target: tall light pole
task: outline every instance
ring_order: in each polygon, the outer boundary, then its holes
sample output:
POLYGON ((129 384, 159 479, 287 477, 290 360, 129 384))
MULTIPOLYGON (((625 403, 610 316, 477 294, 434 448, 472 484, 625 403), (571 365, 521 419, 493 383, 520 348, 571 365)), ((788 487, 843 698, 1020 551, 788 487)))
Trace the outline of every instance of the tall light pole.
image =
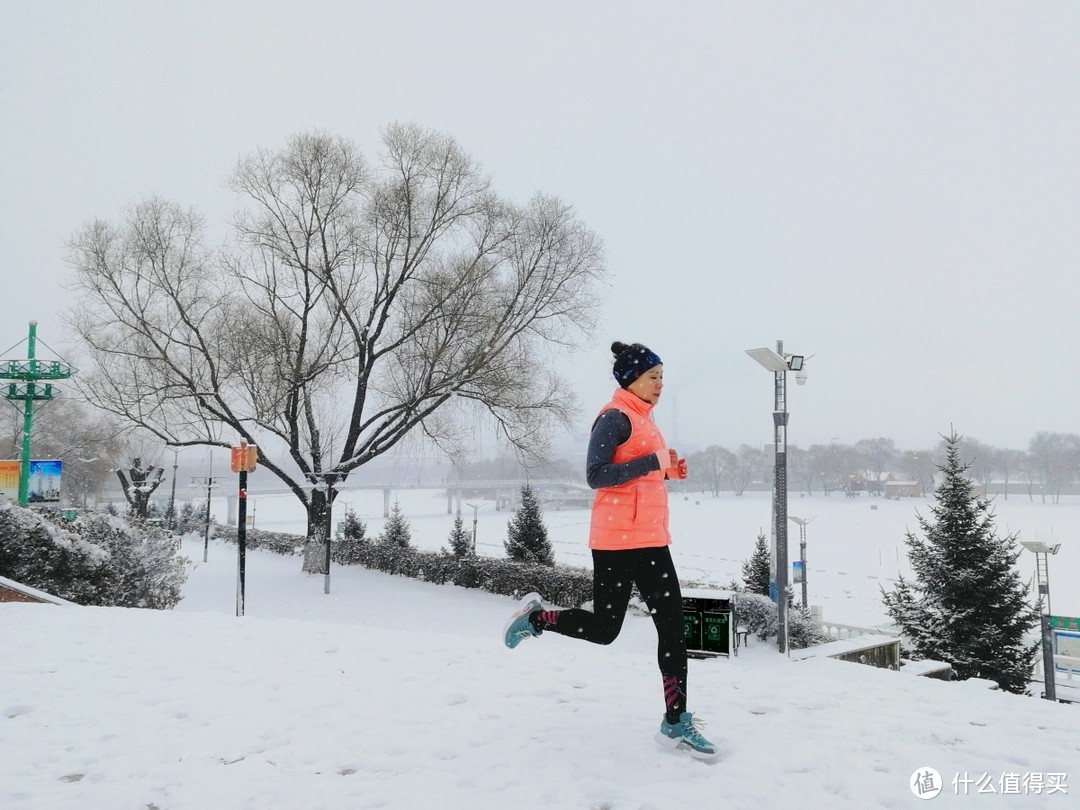
POLYGON ((783 354, 783 341, 778 341, 776 351, 766 348, 749 349, 745 352, 774 375, 774 409, 773 413, 775 458, 774 473, 774 509, 773 522, 776 541, 775 556, 775 583, 770 583, 770 594, 778 604, 778 649, 783 655, 788 653, 788 615, 787 606, 788 596, 787 502, 786 433, 788 418, 786 399, 786 375, 789 370, 796 372, 796 379, 799 384, 805 383, 804 356, 783 354))
POLYGON ((1038 588, 1041 610, 1041 632, 1045 691, 1044 698, 1056 702, 1055 667, 1053 649, 1053 639, 1049 621, 1051 613, 1048 568, 1048 556, 1056 554, 1060 548, 1060 543, 1052 546, 1040 541, 1021 541, 1022 546, 1036 555, 1038 588))
POLYGON ((807 582, 808 576, 806 552, 806 526, 815 519, 816 515, 806 519, 794 516, 788 518, 800 526, 800 550, 801 572, 801 587, 802 605, 804 609, 808 606, 807 589, 807 582))
POLYGON ((473 509, 473 521, 472 544, 472 548, 473 556, 476 556, 476 547, 478 518, 477 516, 480 505, 470 503, 466 503, 466 505, 473 509))
POLYGON ((173 472, 171 490, 168 512, 169 520, 169 527, 170 531, 175 531, 177 524, 175 507, 176 481, 178 465, 178 449, 174 447, 174 457, 173 472))
POLYGON ((203 563, 207 562, 208 556, 208 545, 210 533, 211 517, 211 507, 212 491, 216 485, 216 479, 213 475, 213 449, 211 446, 208 453, 208 476, 192 476, 192 486, 204 486, 206 490, 206 508, 204 532, 204 552, 203 563))

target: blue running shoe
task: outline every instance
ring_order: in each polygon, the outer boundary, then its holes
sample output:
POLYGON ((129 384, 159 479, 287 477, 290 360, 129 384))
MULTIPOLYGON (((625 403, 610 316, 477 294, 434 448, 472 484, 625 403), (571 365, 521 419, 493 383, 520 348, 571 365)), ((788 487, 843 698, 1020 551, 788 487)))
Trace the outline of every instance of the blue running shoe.
POLYGON ((678 723, 670 725, 665 718, 655 736, 657 743, 666 748, 686 750, 694 758, 704 760, 715 760, 719 755, 717 748, 700 733, 703 723, 695 718, 688 712, 683 712, 678 723))
POLYGON ((524 639, 540 635, 542 631, 535 629, 529 621, 529 614, 542 609, 541 599, 538 593, 533 592, 524 596, 519 603, 519 608, 511 617, 504 629, 504 641, 506 646, 511 649, 515 648, 524 639))

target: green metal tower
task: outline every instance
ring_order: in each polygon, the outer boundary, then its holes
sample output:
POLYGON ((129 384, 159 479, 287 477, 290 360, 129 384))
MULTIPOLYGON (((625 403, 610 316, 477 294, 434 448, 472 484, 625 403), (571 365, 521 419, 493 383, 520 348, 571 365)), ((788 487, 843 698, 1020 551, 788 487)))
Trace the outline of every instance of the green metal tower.
POLYGON ((19 506, 28 506, 31 449, 33 402, 52 400, 54 387, 50 381, 39 388, 38 382, 67 379, 77 372, 71 365, 60 361, 43 361, 36 359, 36 321, 29 321, 28 360, 9 360, 0 362, 0 380, 16 380, 7 385, 5 398, 14 404, 22 402, 23 430, 19 485, 19 506))

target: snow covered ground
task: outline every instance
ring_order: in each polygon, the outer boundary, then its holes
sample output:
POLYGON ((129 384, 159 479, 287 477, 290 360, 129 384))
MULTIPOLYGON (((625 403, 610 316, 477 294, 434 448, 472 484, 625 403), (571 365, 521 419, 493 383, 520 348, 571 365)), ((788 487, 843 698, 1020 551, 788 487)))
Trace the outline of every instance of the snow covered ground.
MULTIPOLYGON (((323 593, 323 577, 300 574, 300 559, 249 552, 246 617, 235 618, 235 548, 213 540, 204 564, 201 539, 190 538, 183 549, 194 564, 181 606, 171 612, 0 603, 0 808, 348 808, 512 808, 516 810, 810 807, 919 807, 932 782, 939 806, 1058 808, 1075 807, 1080 756, 1080 708, 995 692, 978 683, 947 683, 831 660, 789 661, 755 639, 733 659, 691 661, 690 703, 722 750, 722 761, 707 765, 659 748, 651 740, 663 709, 651 622, 631 617, 614 646, 596 647, 550 634, 507 651, 499 632, 514 602, 504 597, 336 566, 329 595, 323 593)), ((833 498, 792 498, 791 514, 818 517, 808 528, 811 598, 830 620, 855 624, 883 621, 877 587, 905 566, 902 527, 914 524, 914 502, 833 498)), ((723 583, 737 574, 759 527, 768 521, 768 496, 674 499, 673 517, 680 574, 723 583)), ((1078 503, 1049 506, 1013 499, 998 506, 999 523, 1032 538, 1058 537, 1064 546, 1050 566, 1055 614, 1078 615, 1075 550, 1068 549, 1080 526, 1078 503)), ((407 489, 399 494, 419 546, 440 547, 451 527, 444 495, 407 489)), ((582 563, 586 513, 577 509, 547 515, 560 561, 582 563)), ((286 500, 255 496, 256 524, 265 529, 294 530, 302 517, 286 500)), ((508 514, 480 509, 480 550, 495 554, 508 514)), ((381 523, 382 494, 348 493, 375 532, 381 523)))

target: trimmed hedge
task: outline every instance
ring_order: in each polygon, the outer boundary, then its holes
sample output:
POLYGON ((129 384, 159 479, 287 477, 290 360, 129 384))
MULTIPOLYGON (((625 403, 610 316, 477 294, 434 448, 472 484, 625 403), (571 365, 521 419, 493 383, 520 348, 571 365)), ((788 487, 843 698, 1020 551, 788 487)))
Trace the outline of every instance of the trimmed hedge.
MULTIPOLYGON (((579 607, 593 598, 592 571, 570 566, 520 563, 505 559, 470 556, 461 557, 439 551, 427 551, 387 544, 338 538, 331 541, 331 558, 339 564, 358 564, 373 570, 439 584, 451 584, 517 598, 533 590, 542 594, 546 600, 563 607, 579 607)), ((246 540, 248 548, 259 548, 285 555, 300 555, 309 541, 305 537, 248 529, 246 540)), ((229 542, 237 542, 236 529, 217 526, 216 537, 229 542)))
MULTIPOLYGON (((448 584, 518 598, 531 591, 540 592, 546 602, 566 608, 582 606, 593 599, 593 576, 591 570, 572 566, 518 562, 510 559, 455 555, 445 551, 426 551, 363 540, 337 538, 331 541, 331 556, 336 564, 356 564, 386 573, 439 584, 448 584)), ((734 619, 762 641, 777 634, 778 606, 767 597, 738 591, 734 619)), ((293 535, 248 529, 247 546, 286 555, 301 555, 308 542, 322 542, 293 535)), ((789 643, 794 650, 829 640, 801 608, 794 606, 789 610, 789 643)), ((648 612, 636 589, 629 608, 644 614, 648 612)), ((707 583, 693 581, 681 583, 684 588, 723 590, 707 583)), ((235 529, 223 531, 219 525, 216 537, 236 543, 235 529)))

